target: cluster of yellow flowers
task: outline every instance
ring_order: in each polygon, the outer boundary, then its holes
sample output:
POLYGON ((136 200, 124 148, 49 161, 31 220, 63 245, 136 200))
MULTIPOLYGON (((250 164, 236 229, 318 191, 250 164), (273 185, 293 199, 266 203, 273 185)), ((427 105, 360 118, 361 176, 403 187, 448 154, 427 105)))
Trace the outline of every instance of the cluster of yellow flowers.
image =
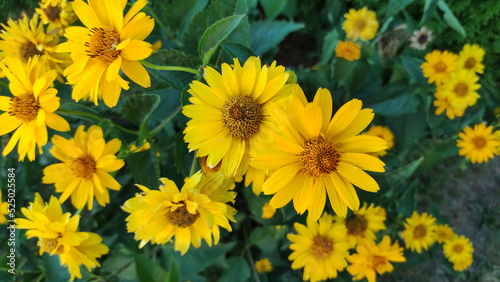
POLYGON ((443 245, 443 251, 445 256, 453 265, 455 271, 462 271, 467 268, 472 264, 473 258, 472 254, 473 250, 472 243, 464 236, 455 234, 450 226, 443 224, 436 224, 436 220, 433 216, 426 213, 419 214, 415 210, 411 217, 406 219, 405 228, 402 235, 405 241, 406 248, 421 254, 422 249, 426 250, 436 242, 443 245))

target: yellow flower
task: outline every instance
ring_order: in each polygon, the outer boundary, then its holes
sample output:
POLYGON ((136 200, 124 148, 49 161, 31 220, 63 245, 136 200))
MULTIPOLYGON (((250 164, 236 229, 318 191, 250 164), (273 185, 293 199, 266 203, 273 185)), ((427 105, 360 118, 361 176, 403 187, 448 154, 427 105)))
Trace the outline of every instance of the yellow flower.
POLYGON ((388 150, 392 149, 394 146, 394 135, 391 130, 387 127, 378 125, 379 126, 373 126, 366 132, 363 134, 380 137, 381 138, 387 142, 387 149, 386 149, 382 151, 373 153, 374 155, 379 156, 384 156, 386 155, 388 150))
POLYGON ((133 81, 143 87, 150 87, 150 78, 148 73, 139 61, 148 57, 152 51, 151 44, 143 41, 151 32, 154 26, 154 20, 139 11, 147 4, 147 0, 138 0, 124 17, 123 12, 127 2, 123 0, 111 0, 107 1, 89 0, 89 5, 80 0, 74 0, 73 9, 78 17, 86 27, 79 27, 75 26, 69 27, 65 30, 65 35, 68 41, 58 46, 57 52, 70 52, 74 63, 63 72, 69 84, 74 85, 72 97, 77 101, 90 95, 90 99, 97 105, 100 92, 105 104, 109 107, 113 107, 117 104, 122 88, 126 90, 129 88, 128 83, 119 74, 120 70, 133 81))
POLYGON ((262 218, 265 219, 269 219, 273 217, 276 211, 277 210, 268 204, 270 203, 265 203, 265 204, 262 208, 262 218))
POLYGON ((438 50, 434 50, 433 52, 427 54, 425 57, 426 62, 421 65, 423 72, 423 76, 429 78, 428 81, 430 83, 435 82, 437 86, 443 82, 456 68, 456 55, 450 52, 446 51, 442 52, 438 50))
POLYGON ((264 258, 255 262, 255 268, 259 273, 263 273, 272 271, 273 269, 272 265, 268 258, 264 258))
POLYGON ((132 152, 136 153, 137 152, 145 151, 149 149, 150 149, 150 143, 146 141, 148 140, 143 140, 142 142, 142 146, 140 147, 138 147, 134 144, 130 146, 129 151, 132 152))
POLYGON ((455 117, 459 117, 463 116, 465 109, 460 109, 453 106, 449 103, 447 98, 443 97, 441 93, 435 93, 435 97, 436 99, 433 103, 435 107, 437 107, 436 111, 436 115, 441 115, 445 110, 446 112, 446 116, 450 119, 454 119, 455 117))
POLYGON ((375 206, 371 203, 369 207, 365 202, 362 207, 357 211, 353 211, 353 214, 345 218, 337 216, 335 218, 337 224, 345 226, 346 228, 351 249, 352 248, 362 243, 364 239, 376 240, 375 232, 385 229, 385 223, 384 225, 385 216, 379 215, 379 210, 382 207, 375 206))
POLYGON ((476 90, 480 88, 480 85, 476 83, 479 79, 473 72, 465 70, 458 70, 450 75, 447 79, 444 80, 442 84, 437 87, 437 91, 436 95, 447 99, 451 106, 460 110, 465 110, 466 107, 474 105, 479 97, 480 97, 476 90))
POLYGON ((405 262, 406 260, 403 255, 403 248, 400 248, 397 241, 392 246, 390 236, 384 236, 379 245, 377 245, 371 240, 364 239, 362 244, 358 245, 356 249, 357 253, 350 255, 347 259, 350 263, 346 270, 353 276, 353 280, 360 280, 365 277, 367 278, 368 282, 376 282, 376 273, 381 275, 387 272, 391 272, 394 268, 390 262, 405 262))
POLYGON ((436 226, 434 236, 437 242, 440 244, 444 243, 447 240, 452 238, 455 234, 452 229, 452 228, 447 225, 446 225, 441 224, 436 226))
POLYGON ((0 111, 5 111, 0 116, 0 136, 16 130, 11 137, 3 152, 4 157, 10 153, 19 140, 18 151, 20 161, 24 160, 26 154, 31 162, 35 159, 36 149, 37 144, 40 154, 43 154, 42 148, 47 142, 48 138, 47 127, 51 128, 58 131, 69 131, 70 127, 66 120, 54 113, 58 109, 60 104, 56 89, 51 87, 57 75, 55 70, 44 72, 44 67, 37 57, 28 60, 27 64, 22 63, 21 60, 8 57, 6 60, 7 68, 2 63, 0 65, 10 82, 9 88, 13 97, 0 96, 0 111))
POLYGON ((459 133, 460 139, 457 140, 457 146, 460 147, 459 155, 471 160, 472 163, 479 163, 486 162, 494 157, 498 152, 498 148, 500 145, 500 141, 495 134, 492 134, 493 127, 491 126, 486 127, 482 122, 481 124, 476 124, 473 129, 468 126, 464 129, 464 132, 459 133))
POLYGON ((361 55, 361 53, 360 46, 356 43, 349 41, 339 41, 336 47, 335 48, 336 56, 340 58, 343 58, 349 61, 354 61, 359 59, 361 55))
POLYGON ((338 272, 343 270, 347 266, 346 257, 350 254, 348 253, 349 245, 345 227, 341 225, 333 225, 333 216, 326 213, 317 221, 313 221, 308 216, 307 223, 307 227, 295 222, 294 227, 298 234, 288 234, 287 237, 292 243, 289 248, 293 251, 288 258, 292 262, 291 269, 297 269, 304 268, 303 281, 320 281, 337 277, 338 272))
POLYGON ((78 215, 73 216, 69 213, 63 213, 60 203, 53 195, 51 198, 49 204, 44 203, 40 195, 36 193, 35 201, 31 203, 29 208, 22 208, 22 212, 26 219, 20 218, 16 218, 17 221, 16 228, 23 229, 29 229, 26 233, 28 239, 35 237, 39 239, 37 244, 40 248, 40 255, 46 252, 52 255, 59 255, 61 265, 67 265, 71 276, 72 281, 75 277, 82 278, 80 267, 83 264, 89 271, 93 268, 101 265, 95 260, 110 251, 102 242, 102 238, 97 234, 89 232, 79 232, 78 227, 80 216, 78 215))
POLYGON ((51 164, 43 170, 44 175, 42 181, 45 184, 49 184, 54 183, 57 192, 62 194, 59 200, 62 203, 71 196, 71 202, 78 209, 82 209, 87 202, 88 210, 92 209, 94 197, 101 206, 105 206, 110 201, 108 189, 118 190, 122 187, 109 173, 119 170, 124 164, 123 159, 117 159, 115 155, 121 147, 121 141, 118 139, 114 139, 106 143, 103 137, 103 130, 98 126, 94 125, 89 128, 87 132, 83 131, 85 126, 81 125, 77 130, 73 138, 69 140, 57 135, 52 138, 53 148, 50 150, 53 156, 63 163, 51 164))
POLYGON ((461 235, 462 236, 455 236, 452 238, 445 241, 443 247, 443 251, 447 259, 454 264, 454 269, 457 271, 461 271, 467 268, 472 264, 473 256, 472 254, 474 250, 471 242, 465 236, 461 235))
POLYGON ((482 62, 485 52, 481 47, 475 44, 465 44, 462 50, 459 54, 458 63, 458 67, 478 73, 482 74, 484 70, 484 66, 482 62))
POLYGON ((5 224, 7 221, 7 219, 5 215, 7 215, 9 212, 8 206, 9 206, 8 202, 2 202, 2 193, 0 188, 0 222, 1 224, 5 224))
POLYGON ((259 57, 250 57, 242 67, 237 59, 234 59, 234 66, 230 67, 227 63, 222 64, 222 75, 209 66, 205 68, 204 77, 208 85, 194 80, 188 91, 194 96, 190 98, 192 104, 184 106, 183 113, 191 119, 187 124, 185 131, 185 139, 190 150, 197 150, 197 156, 202 157, 207 156, 206 164, 210 169, 221 163, 220 171, 228 176, 244 175, 248 169, 249 151, 259 144, 269 141, 269 135, 274 126, 271 122, 269 111, 269 105, 290 94, 286 91, 280 91, 287 81, 289 75, 285 71, 284 66, 276 66, 276 61, 269 66, 262 66, 259 57))
POLYGON ((143 192, 125 202, 123 209, 131 215, 126 218, 128 232, 135 232, 135 240, 141 240, 139 247, 141 248, 150 241, 155 244, 165 244, 175 236, 175 250, 180 251, 182 255, 186 253, 191 243, 195 248, 199 247, 203 238, 211 247, 213 234, 215 245, 220 239, 219 227, 223 227, 229 231, 232 230, 228 220, 235 221, 233 216, 237 210, 224 203, 234 202, 235 192, 229 191, 230 187, 234 185, 234 181, 230 179, 225 179, 221 173, 214 173, 209 176, 199 172, 189 178, 180 191, 172 180, 161 178, 160 190, 151 190, 141 185, 136 184, 143 192))
POLYGON ((369 40, 374 38, 376 34, 379 25, 377 20, 375 12, 368 10, 365 6, 360 10, 350 9, 349 12, 344 15, 346 19, 343 24, 342 27, 346 34, 347 38, 353 40, 357 40, 358 38, 363 41, 369 40))
POLYGON ((47 32, 56 32, 61 35, 64 33, 64 29, 76 21, 77 18, 73 11, 71 3, 68 3, 67 0, 59 0, 55 1, 51 0, 42 0, 39 4, 39 8, 34 9, 39 14, 43 24, 48 25, 47 32), (51 2, 55 2, 54 6, 51 2))
POLYGON ((262 191, 262 186, 264 182, 268 176, 269 172, 265 170, 256 169, 250 166, 247 171, 245 175, 245 180, 244 184, 246 188, 247 187, 251 184, 252 186, 252 190, 255 195, 259 195, 262 191))
POLYGON ((420 214, 415 211, 409 219, 408 217, 405 224, 404 222, 405 229, 402 234, 405 242, 406 248, 421 254, 422 249, 426 250, 435 243, 435 236, 434 234, 436 226, 435 225, 435 218, 425 212, 420 215, 420 214))
POLYGON ((20 59, 23 63, 27 63, 29 59, 36 56, 40 56, 39 62, 46 64, 52 70, 56 70, 58 74, 62 74, 64 70, 70 63, 70 57, 65 54, 57 54, 55 50, 59 42, 59 35, 56 33, 45 33, 43 23, 39 22, 39 17, 36 13, 30 21, 26 15, 22 20, 16 21, 9 19, 7 25, 1 24, 3 30, 0 34, 0 59, 10 57, 20 59))
POLYGON ((359 200, 353 185, 370 192, 375 192, 379 190, 377 182, 363 170, 384 172, 384 163, 379 159, 366 153, 381 151, 387 148, 386 142, 382 139, 374 136, 358 135, 372 120, 374 116, 372 109, 361 109, 362 101, 354 99, 342 106, 332 118, 332 98, 329 90, 320 88, 317 92, 313 102, 304 104, 305 96, 302 101, 293 95, 286 104, 284 110, 275 107, 276 117, 280 122, 281 134, 274 134, 274 142, 263 146, 253 153, 251 165, 259 169, 266 169, 272 171, 262 187, 264 195, 275 194, 269 204, 275 208, 279 208, 284 206, 293 199, 295 210, 302 215, 307 209, 312 220, 317 220, 323 212, 327 194, 334 210, 339 216, 346 217, 347 207, 354 211, 359 209, 359 200))

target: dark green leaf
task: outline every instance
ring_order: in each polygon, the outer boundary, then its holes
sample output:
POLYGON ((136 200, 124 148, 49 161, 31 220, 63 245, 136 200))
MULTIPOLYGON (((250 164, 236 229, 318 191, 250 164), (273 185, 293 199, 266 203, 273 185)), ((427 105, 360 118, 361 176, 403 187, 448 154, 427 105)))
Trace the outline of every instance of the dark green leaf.
POLYGON ((438 1, 439 0, 425 0, 424 11, 421 19, 419 25, 421 26, 425 25, 430 18, 431 16, 434 12, 436 8, 438 1))
POLYGON ((226 268, 223 273, 221 278, 217 281, 220 282, 246 281, 249 279, 251 274, 249 265, 245 259, 241 257, 232 257, 227 260, 229 267, 230 268, 226 268))
POLYGON ((168 273, 157 263, 151 260, 147 255, 141 254, 135 254, 134 256, 137 276, 141 282, 161 282, 166 281, 167 277, 169 277, 168 273))
POLYGON ((290 33, 301 29, 305 27, 305 25, 301 23, 290 22, 282 21, 260 21, 252 23, 250 31, 251 36, 253 40, 252 44, 252 48, 256 54, 260 56, 274 47, 278 46, 279 43, 290 33))
POLYGON ((465 38, 466 34, 465 30, 460 23, 448 6, 443 0, 439 0, 437 4, 438 7, 442 10, 444 14, 443 17, 446 23, 454 30, 459 33, 465 38))
POLYGON ((175 259, 172 259, 172 263, 170 268, 169 271, 168 282, 179 282, 180 280, 180 270, 178 265, 175 259))
POLYGON ((416 206, 415 195, 417 189, 418 183, 417 181, 414 181, 406 190, 399 199, 396 203, 396 208, 397 212, 400 217, 407 217, 411 216, 414 210, 416 210, 416 206))
POLYGON ((389 117, 393 117, 398 116, 409 113, 414 113, 419 105, 419 101, 414 94, 405 94, 398 97, 394 98, 381 102, 370 105, 367 105, 367 107, 372 108, 374 112, 378 115, 386 116, 389 117))
POLYGON ((165 15, 164 19, 167 25, 178 37, 182 41, 185 32, 195 16, 197 14, 205 8, 208 3, 208 0, 175 0, 166 7, 165 15))
POLYGON ((401 184, 409 178, 416 170, 419 166, 420 164, 423 160, 423 158, 420 158, 406 165, 390 171, 385 173, 383 178, 385 182, 385 183, 389 188, 396 187, 401 184))
POLYGON ((46 281, 63 282, 67 282, 70 278, 70 274, 67 267, 62 266, 60 262, 59 256, 55 255, 50 255, 46 253, 43 253, 41 259, 41 264, 46 281))
POLYGON ((248 48, 238 43, 225 42, 221 44, 221 47, 233 58, 237 58, 241 62, 239 63, 243 63, 251 56, 255 56, 254 52, 248 48))
POLYGON ((322 51, 320 62, 320 64, 325 64, 329 63, 331 59, 335 52, 335 48, 338 42, 338 36, 339 38, 338 32, 337 30, 333 30, 329 32, 328 32, 324 38, 323 42, 322 51))
POLYGON ((179 66, 197 69, 201 64, 201 60, 198 58, 190 55, 186 55, 182 52, 178 50, 173 49, 169 50, 162 50, 152 53, 151 56, 146 59, 149 62, 156 65, 179 66))
POLYGON ((177 135, 175 143, 175 161, 178 172, 185 176, 189 176, 189 175, 194 157, 194 152, 190 153, 187 147, 187 145, 184 141, 184 135, 181 131, 177 135))
POLYGON ((427 80, 423 75, 422 71, 421 66, 424 61, 422 58, 412 57, 402 55, 401 58, 401 64, 403 67, 408 73, 410 77, 410 82, 426 82, 427 80))
POLYGON ((143 94, 132 96, 127 98, 122 108, 122 112, 125 117, 132 122, 138 125, 146 121, 153 111, 158 105, 161 99, 158 95, 152 94, 143 94))
POLYGON ((190 86, 188 84, 183 90, 181 93, 180 98, 181 106, 184 106, 190 103, 189 101, 189 97, 191 96, 188 91, 190 88, 190 86))
POLYGON ((259 0, 259 1, 263 8, 265 12, 266 17, 268 20, 272 20, 276 18, 283 10, 287 4, 289 0, 259 0))
POLYGON ((414 1, 412 0, 390 0, 387 6, 387 11, 385 12, 389 15, 394 15, 405 8, 406 7, 414 1))
POLYGON ((153 153, 152 147, 150 150, 134 153, 130 155, 125 159, 127 166, 130 170, 134 179, 135 183, 143 185, 151 189, 156 189, 159 185, 159 180, 160 176, 157 167, 157 161, 156 157, 152 155, 153 153))

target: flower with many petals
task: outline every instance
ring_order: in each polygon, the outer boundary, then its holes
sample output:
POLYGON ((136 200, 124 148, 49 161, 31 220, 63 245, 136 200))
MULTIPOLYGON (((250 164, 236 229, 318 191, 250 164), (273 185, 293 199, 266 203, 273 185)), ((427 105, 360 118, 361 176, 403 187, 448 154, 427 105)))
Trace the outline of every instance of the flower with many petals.
POLYGON ((452 228, 447 225, 443 224, 440 224, 436 226, 434 235, 437 242, 440 244, 444 243, 447 240, 452 238, 455 234, 452 229, 452 228))
POLYGON ((450 52, 446 51, 442 52, 438 50, 434 50, 433 52, 429 53, 425 56, 425 62, 420 66, 423 71, 423 76, 427 78, 429 83, 435 82, 437 86, 442 83, 446 79, 450 76, 451 73, 455 71, 456 67, 456 55, 450 52))
POLYGON ((361 55, 361 52, 360 47, 357 43, 350 41, 339 41, 335 48, 336 55, 337 57, 345 59, 349 61, 354 61, 359 59, 361 55))
POLYGON ((473 258, 473 254, 472 256, 474 250, 472 244, 469 239, 462 235, 460 236, 455 236, 452 238, 445 241, 443 245, 443 251, 447 259, 454 264, 454 269, 457 271, 462 271, 467 268, 472 264, 473 258))
POLYGON ((56 3, 52 5, 53 0, 42 0, 39 5, 39 8, 36 9, 36 13, 38 13, 43 23, 48 26, 47 28, 47 32, 58 32, 61 36, 64 32, 64 29, 76 21, 77 18, 72 8, 72 4, 67 2, 67 0, 59 0, 55 1, 56 3))
POLYGON ((350 245, 352 248, 362 243, 364 239, 375 240, 376 237, 375 234, 377 231, 385 229, 385 223, 384 225, 385 216, 379 214, 379 210, 383 208, 371 204, 367 207, 367 203, 364 203, 362 207, 358 210, 353 212, 353 214, 345 218, 337 216, 335 218, 337 224, 343 225, 346 227, 347 233, 349 240, 350 245))
POLYGON ((435 225, 435 218, 431 215, 429 215, 425 212, 421 214, 415 211, 414 212, 411 217, 406 219, 406 223, 404 223, 405 229, 402 233, 402 237, 404 238, 406 248, 421 254, 422 249, 426 250, 435 243, 435 236, 434 234, 436 226, 435 225))
POLYGON ((343 24, 342 27, 346 33, 347 38, 353 40, 357 40, 358 38, 363 41, 369 40, 374 38, 376 34, 379 25, 376 16, 375 12, 368 10, 365 6, 359 10, 351 9, 344 15, 346 19, 343 24))
POLYGON ((458 63, 458 68, 462 68, 471 71, 482 74, 484 71, 484 66, 482 62, 485 52, 481 47, 476 44, 465 44, 462 50, 459 54, 458 63))
POLYGON ((464 132, 459 133, 460 139, 457 140, 457 146, 460 147, 459 155, 464 156, 468 159, 470 159, 472 163, 479 163, 486 162, 490 159, 494 158, 495 155, 498 154, 498 148, 500 145, 500 139, 496 135, 492 133, 493 127, 491 126, 486 127, 484 123, 474 125, 474 129, 468 126, 464 130, 464 132))
POLYGON ((268 258, 264 258, 255 262, 255 269, 260 273, 264 273, 272 271, 273 269, 272 265, 268 258))
POLYGON ((477 100, 480 96, 476 91, 481 87, 477 82, 479 78, 471 71, 463 70, 458 70, 450 75, 447 79, 444 80, 442 84, 437 87, 436 97, 437 96, 447 99, 451 106, 460 110, 465 110, 469 106, 473 106, 477 100))

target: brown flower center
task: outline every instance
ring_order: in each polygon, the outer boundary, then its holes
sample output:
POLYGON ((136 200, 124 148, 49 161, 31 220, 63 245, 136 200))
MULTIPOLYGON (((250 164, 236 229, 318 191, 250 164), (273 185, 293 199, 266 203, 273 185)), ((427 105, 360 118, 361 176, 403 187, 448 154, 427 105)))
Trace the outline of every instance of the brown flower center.
POLYGON ((354 22, 354 26, 357 31, 361 31, 365 28, 367 24, 365 20, 363 19, 358 19, 354 22))
POLYGON ((19 96, 15 96, 10 99, 10 109, 9 114, 16 117, 20 119, 25 123, 27 123, 37 118, 38 112, 41 107, 39 101, 35 98, 33 94, 26 94, 19 96))
POLYGON ((39 55, 43 55, 44 53, 38 49, 36 45, 32 42, 30 41, 26 41, 20 48, 20 55, 21 59, 25 62, 29 62, 27 61, 34 56, 39 55))
POLYGON ((480 137, 474 137, 472 140, 472 142, 474 145, 476 149, 481 149, 485 147, 487 142, 485 139, 486 138, 480 137))
POLYGON ((54 253, 52 254, 62 254, 64 251, 64 247, 61 245, 58 246, 59 240, 58 238, 40 238, 40 245, 43 250, 51 255, 53 251, 54 253))
POLYGON ((350 235, 359 236, 363 235, 366 230, 368 226, 368 222, 364 216, 362 215, 358 215, 354 214, 345 219, 345 223, 347 230, 348 234, 350 235))
POLYGON ((441 62, 436 63, 434 66, 435 71, 438 72, 445 72, 447 67, 446 68, 446 64, 440 61, 441 62))
POLYGON ((59 6, 60 5, 53 6, 49 5, 47 8, 43 9, 43 11, 49 20, 49 21, 53 22, 60 19, 60 15, 61 9, 59 6))
MULTIPOLYGON (((173 225, 183 228, 188 227, 195 223, 198 218, 200 215, 199 211, 197 210, 195 214, 190 214, 185 205, 184 205, 180 207, 179 207, 173 211, 167 211, 167 212, 166 216, 168 221, 173 225)), ((177 204, 184 204, 184 201, 181 201, 177 204)))
POLYGON ((248 96, 236 96, 225 103, 221 111, 222 115, 222 120, 223 126, 232 137, 245 140, 253 136, 258 133, 263 119, 263 112, 261 104, 258 103, 248 96))
POLYGON ((468 92, 469 88, 467 85, 467 84, 460 82, 459 84, 458 82, 454 88, 454 91, 457 96, 461 97, 465 96, 468 92))
POLYGON ((106 64, 110 64, 120 55, 121 51, 116 49, 120 41, 120 35, 116 32, 114 28, 108 27, 101 27, 99 28, 95 27, 91 29, 91 36, 89 42, 84 44, 90 49, 86 51, 90 57, 97 59, 102 62, 106 64))
POLYGON ((463 245, 459 244, 455 244, 453 247, 453 252, 457 254, 458 254, 462 253, 464 249, 463 245))
POLYGON ((469 57, 465 63, 465 68, 469 69, 473 69, 475 67, 476 63, 477 63, 475 59, 471 57, 469 57))
POLYGON ((374 255, 373 258, 373 268, 376 270, 378 267, 383 266, 386 264, 386 260, 385 257, 376 255, 374 255))
POLYGON ((428 38, 427 34, 420 34, 420 35, 417 40, 419 44, 423 45, 427 43, 428 42, 428 38))
POLYGON ((317 178, 327 175, 336 170, 339 162, 340 155, 336 147, 329 141, 325 139, 321 136, 316 139, 310 140, 305 142, 304 146, 304 150, 299 156, 299 163, 301 167, 300 171, 304 172, 309 176, 317 178))
POLYGON ((321 260, 328 258, 330 256, 334 249, 334 244, 333 240, 328 237, 320 235, 316 235, 313 239, 313 243, 311 247, 313 255, 316 259, 321 260))
POLYGON ((413 235, 414 239, 421 239, 425 237, 427 233, 427 231, 426 227, 421 224, 419 224, 414 228, 413 235))
POLYGON ((91 155, 87 154, 83 156, 76 159, 73 163, 72 167, 74 174, 78 177, 87 179, 91 180, 93 175, 96 171, 96 163, 94 160, 91 155))

